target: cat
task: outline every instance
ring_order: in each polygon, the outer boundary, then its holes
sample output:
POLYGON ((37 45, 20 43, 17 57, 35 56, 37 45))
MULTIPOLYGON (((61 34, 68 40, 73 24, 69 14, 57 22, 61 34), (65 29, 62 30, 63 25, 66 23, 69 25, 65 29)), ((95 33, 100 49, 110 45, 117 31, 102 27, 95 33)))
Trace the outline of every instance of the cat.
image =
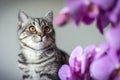
POLYGON ((18 36, 20 47, 20 53, 18 55, 18 65, 20 70, 22 71, 23 75, 23 80, 60 80, 58 74, 59 69, 63 64, 67 64, 68 62, 69 55, 63 51, 59 49, 56 45, 55 32, 53 26, 53 11, 49 11, 45 17, 35 18, 28 16, 24 11, 20 11, 18 14, 18 36))

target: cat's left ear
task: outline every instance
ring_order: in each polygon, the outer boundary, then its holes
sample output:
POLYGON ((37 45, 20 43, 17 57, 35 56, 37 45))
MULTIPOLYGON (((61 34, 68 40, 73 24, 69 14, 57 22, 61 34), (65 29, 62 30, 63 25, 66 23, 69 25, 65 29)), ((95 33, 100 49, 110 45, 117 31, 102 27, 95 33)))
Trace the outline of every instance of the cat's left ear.
POLYGON ((49 22, 53 23, 53 11, 49 11, 45 16, 45 19, 49 22))
POLYGON ((20 24, 25 23, 28 19, 28 15, 23 11, 19 11, 18 16, 18 25, 22 25, 20 24))

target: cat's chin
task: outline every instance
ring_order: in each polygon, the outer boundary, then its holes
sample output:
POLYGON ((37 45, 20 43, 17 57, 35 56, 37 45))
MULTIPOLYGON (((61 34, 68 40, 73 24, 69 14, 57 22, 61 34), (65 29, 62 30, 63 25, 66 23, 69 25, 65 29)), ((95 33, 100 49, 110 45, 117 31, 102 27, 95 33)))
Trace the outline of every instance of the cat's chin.
POLYGON ((46 50, 46 49, 51 47, 53 45, 45 45, 45 44, 41 42, 40 44, 39 42, 39 45, 32 47, 30 47, 31 49, 39 51, 43 51, 46 50))
POLYGON ((31 49, 39 51, 43 51, 51 47, 51 45, 47 45, 49 46, 39 46, 39 48, 33 47, 31 47, 31 49))

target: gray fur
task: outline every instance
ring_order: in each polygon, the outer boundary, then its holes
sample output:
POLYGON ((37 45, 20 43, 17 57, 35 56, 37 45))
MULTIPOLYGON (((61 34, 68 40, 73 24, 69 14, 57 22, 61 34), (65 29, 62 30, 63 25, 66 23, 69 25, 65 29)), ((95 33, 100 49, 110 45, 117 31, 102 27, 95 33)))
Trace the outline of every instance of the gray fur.
POLYGON ((55 42, 55 33, 53 27, 53 13, 52 11, 48 13, 45 17, 38 18, 34 18, 27 15, 25 12, 21 11, 20 11, 18 15, 18 37, 20 44, 20 52, 18 56, 19 57, 18 62, 19 63, 18 65, 20 69, 23 73, 23 80, 59 80, 58 73, 59 68, 64 64, 68 63, 68 55, 64 52, 57 48, 55 42), (32 25, 32 29, 31 27, 32 25))

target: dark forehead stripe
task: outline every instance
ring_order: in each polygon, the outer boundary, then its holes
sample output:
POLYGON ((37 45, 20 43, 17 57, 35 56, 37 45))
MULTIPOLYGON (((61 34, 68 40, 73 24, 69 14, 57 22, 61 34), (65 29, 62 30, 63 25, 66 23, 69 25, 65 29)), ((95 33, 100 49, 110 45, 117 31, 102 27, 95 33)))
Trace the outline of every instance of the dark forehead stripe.
POLYGON ((34 18, 34 21, 38 23, 40 27, 48 26, 52 26, 52 24, 47 21, 43 18, 42 17, 40 18, 34 18))
POLYGON ((42 21, 38 18, 36 18, 37 21, 40 27, 40 23, 42 21))
POLYGON ((37 25, 35 24, 40 22, 39 19, 40 18, 32 18, 33 20, 32 24, 35 25, 37 25))
POLYGON ((47 22, 42 18, 35 18, 35 21, 38 22, 39 26, 42 26, 40 27, 47 25, 47 22))
POLYGON ((39 20, 37 18, 33 18, 34 21, 33 22, 34 26, 36 22, 39 23, 39 20))

